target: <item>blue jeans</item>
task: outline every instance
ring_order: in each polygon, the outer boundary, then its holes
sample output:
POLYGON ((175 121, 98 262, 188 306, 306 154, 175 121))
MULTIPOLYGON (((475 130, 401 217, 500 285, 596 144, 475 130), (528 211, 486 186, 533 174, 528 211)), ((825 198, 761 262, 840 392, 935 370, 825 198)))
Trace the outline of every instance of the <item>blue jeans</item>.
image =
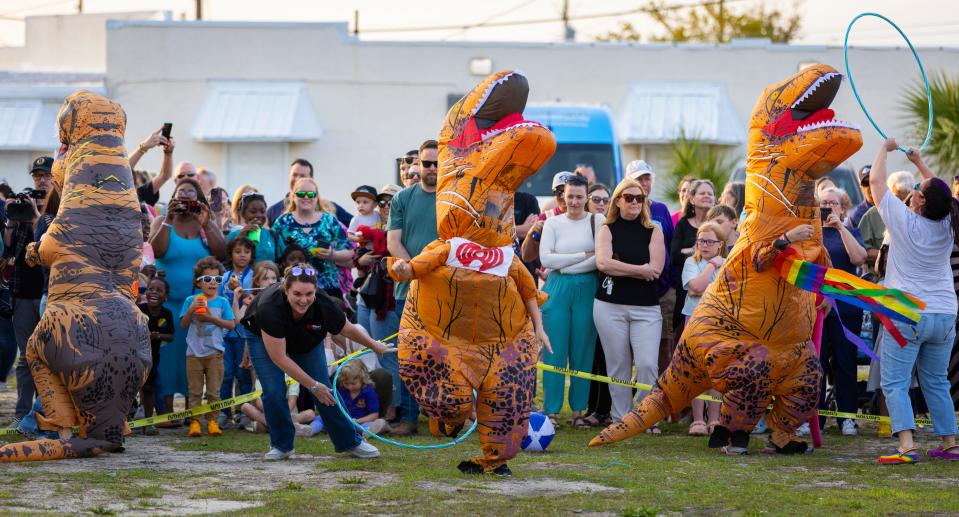
MULTIPOLYGON (((240 367, 247 338, 237 336, 233 330, 224 339, 224 371, 223 382, 220 389, 220 399, 224 400, 234 396, 234 381, 239 381, 239 391, 235 394, 239 395, 251 392, 253 387, 251 371, 240 367)), ((231 415, 231 408, 225 408, 222 413, 231 415)))
POLYGON ((17 355, 17 345, 14 333, 13 322, 8 318, 0 318, 0 383, 6 383, 9 374, 15 363, 17 355))
MULTIPOLYGON (((400 314, 393 311, 387 312, 382 320, 377 319, 376 311, 367 307, 362 297, 357 297, 357 316, 358 322, 375 340, 382 340, 396 333, 398 329, 400 314)), ((388 353, 379 359, 380 365, 392 376, 392 395, 389 407, 399 407, 401 403, 401 388, 402 384, 399 373, 397 355, 396 353, 388 353)), ((395 345, 397 339, 393 339, 387 344, 395 345)))
POLYGON ((916 327, 901 322, 893 322, 908 342, 905 347, 901 347, 885 329, 881 347, 881 385, 889 412, 892 432, 915 429, 914 414, 909 395, 913 369, 917 370, 919 383, 927 404, 936 434, 942 437, 957 434, 956 416, 953 409, 947 372, 951 351, 956 331, 955 327, 956 315, 924 313, 916 327))
MULTIPOLYGON (((263 391, 261 399, 269 432, 271 446, 285 453, 294 449, 295 431, 288 406, 284 372, 269 358, 262 339, 258 337, 250 337, 248 341, 249 353, 263 391)), ((322 419, 337 452, 342 452, 355 447, 362 441, 351 423, 336 405, 329 406, 316 402, 317 413, 322 419)), ((288 353, 289 357, 308 375, 317 381, 332 389, 327 367, 324 347, 320 345, 305 353, 288 353)), ((308 389, 308 385, 301 388, 308 389)))
MULTIPOLYGON (((394 353, 387 353, 380 360, 381 365, 393 376, 393 380, 394 390, 399 389, 399 395, 394 391, 393 401, 398 401, 399 413, 401 420, 409 422, 415 425, 418 419, 420 410, 417 403, 401 379, 399 374, 398 355, 394 353)), ((395 327, 391 328, 386 336, 391 334, 397 332, 402 314, 405 306, 406 300, 396 300, 395 321, 395 327)), ((387 320, 391 319, 387 316, 387 320)))

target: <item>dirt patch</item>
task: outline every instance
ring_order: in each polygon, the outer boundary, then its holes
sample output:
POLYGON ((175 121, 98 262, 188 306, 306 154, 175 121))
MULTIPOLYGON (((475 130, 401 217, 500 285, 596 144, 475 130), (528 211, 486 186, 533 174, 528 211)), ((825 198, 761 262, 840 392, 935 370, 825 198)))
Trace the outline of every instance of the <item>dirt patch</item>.
POLYGON ((622 489, 585 481, 574 481, 551 478, 537 478, 535 479, 500 481, 466 481, 458 483, 450 483, 426 481, 418 483, 417 486, 425 490, 436 491, 448 493, 459 493, 468 492, 493 494, 512 497, 526 497, 549 496, 583 493, 621 492, 622 489))
POLYGON ((297 454, 284 462, 264 462, 260 453, 254 454, 175 450, 169 445, 177 440, 168 436, 138 437, 125 452, 83 460, 8 464, 4 466, 4 475, 30 474, 29 479, 8 487, 7 497, 0 499, 0 513, 29 513, 44 512, 70 514, 77 513, 159 515, 207 514, 246 510, 258 506, 259 493, 282 489, 347 487, 363 490, 387 485, 395 480, 395 475, 362 471, 322 470, 322 463, 332 457, 297 454), (97 472, 98 477, 83 485, 65 480, 60 475, 97 472), (140 479, 137 474, 123 475, 124 471, 156 471, 158 480, 140 479))

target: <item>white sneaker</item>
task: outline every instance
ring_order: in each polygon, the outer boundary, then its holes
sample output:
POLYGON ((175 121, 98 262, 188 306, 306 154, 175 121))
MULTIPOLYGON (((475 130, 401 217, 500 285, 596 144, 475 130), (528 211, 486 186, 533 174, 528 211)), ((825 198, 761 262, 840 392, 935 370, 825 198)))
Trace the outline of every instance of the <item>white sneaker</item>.
POLYGON ((353 448, 345 451, 355 457, 367 459, 372 458, 376 458, 380 456, 379 450, 374 446, 370 444, 365 440, 362 440, 358 445, 353 448))
POLYGON ((273 461, 284 460, 290 457, 294 452, 294 450, 292 450, 285 452, 278 450, 280 449, 272 448, 264 455, 263 459, 269 461, 273 461))
POLYGON ((850 419, 845 419, 842 424, 842 435, 847 436, 854 436, 858 435, 857 427, 854 421, 850 419))
POLYGON ((809 423, 805 422, 796 429, 796 435, 800 437, 802 437, 806 436, 810 434, 810 430, 809 423))

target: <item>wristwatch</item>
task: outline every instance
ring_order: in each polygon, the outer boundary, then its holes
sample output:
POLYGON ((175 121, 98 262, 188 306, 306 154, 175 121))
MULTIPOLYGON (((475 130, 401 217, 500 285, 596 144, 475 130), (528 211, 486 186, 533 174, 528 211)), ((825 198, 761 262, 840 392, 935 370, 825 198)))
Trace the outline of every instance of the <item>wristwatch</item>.
POLYGON ((309 391, 315 395, 317 391, 322 384, 317 381, 309 389, 309 391))

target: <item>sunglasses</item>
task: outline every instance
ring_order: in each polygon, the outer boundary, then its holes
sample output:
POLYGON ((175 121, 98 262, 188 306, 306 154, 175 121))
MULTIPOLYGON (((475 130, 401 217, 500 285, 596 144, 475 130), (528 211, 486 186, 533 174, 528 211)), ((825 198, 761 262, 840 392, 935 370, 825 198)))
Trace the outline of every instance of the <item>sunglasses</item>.
POLYGON ((416 159, 416 156, 407 156, 399 158, 397 160, 405 163, 409 165, 413 164, 416 159))
POLYGON ((438 167, 438 161, 421 160, 420 164, 421 163, 422 167, 427 169, 430 168, 434 168, 438 167))
POLYGON ((717 244, 721 242, 721 241, 709 239, 697 239, 697 243, 702 246, 712 246, 717 244))
POLYGON ((378 206, 382 208, 389 206, 391 201, 389 200, 381 200, 377 202, 378 206))
POLYGON ((304 276, 311 277, 316 277, 316 270, 311 267, 305 267, 295 266, 290 269, 290 274, 295 277, 304 276))
POLYGON ((296 193, 295 191, 295 196, 299 198, 306 198, 313 199, 317 197, 317 192, 313 191, 297 191, 296 193))
POLYGON ((418 178, 420 177, 420 174, 415 172, 411 173, 408 172, 406 176, 408 180, 409 179, 418 178))
POLYGON ((593 203, 602 204, 608 204, 610 200, 610 198, 609 197, 597 196, 591 196, 590 199, 593 203))
POLYGON ((204 275, 196 278, 198 281, 206 283, 214 283, 218 284, 222 283, 223 276, 219 275, 204 275))
POLYGON ((197 174, 193 172, 190 172, 186 173, 182 173, 177 175, 176 178, 178 179, 189 178, 193 178, 197 176, 197 174))
POLYGON ((645 196, 641 194, 639 195, 625 193, 620 197, 627 203, 643 203, 645 200, 645 196))
POLYGON ((564 194, 564 187, 561 186, 556 188, 552 191, 552 193, 554 197, 563 196, 564 194))

